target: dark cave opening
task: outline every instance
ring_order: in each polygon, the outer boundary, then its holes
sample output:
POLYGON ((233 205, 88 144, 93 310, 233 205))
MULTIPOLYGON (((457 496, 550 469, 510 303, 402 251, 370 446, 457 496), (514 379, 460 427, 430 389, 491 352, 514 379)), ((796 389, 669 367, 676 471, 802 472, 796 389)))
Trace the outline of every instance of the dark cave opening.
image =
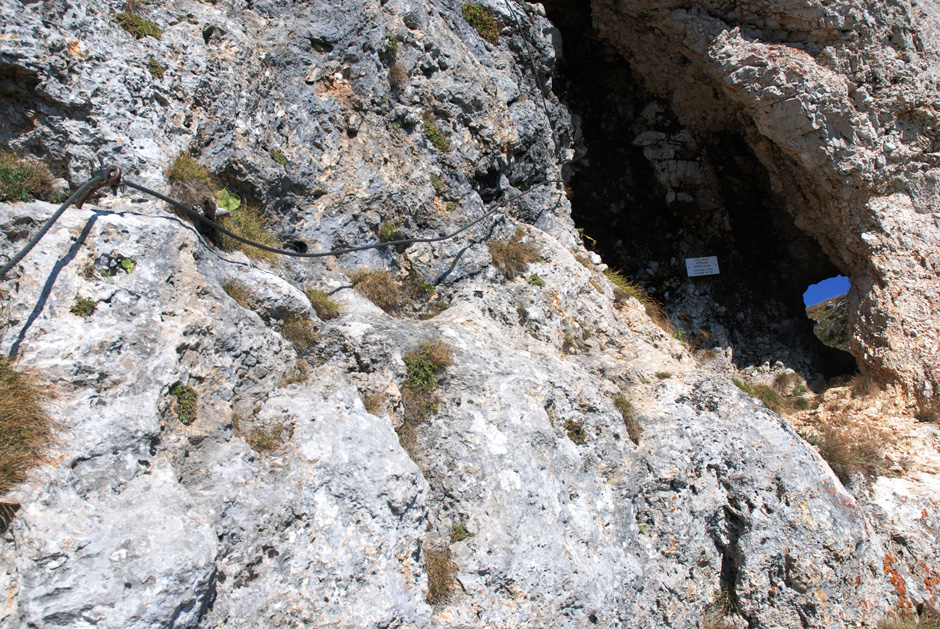
POLYGON ((555 92, 575 115, 583 139, 570 182, 572 216, 585 235, 585 243, 601 255, 606 263, 642 285, 661 305, 681 334, 702 349, 721 348, 739 368, 781 363, 820 387, 826 379, 856 372, 855 359, 847 352, 826 346, 815 335, 801 296, 808 285, 840 273, 817 242, 797 228, 782 199, 773 192, 769 174, 738 129, 730 129, 699 137, 683 127, 666 102, 647 94, 626 60, 593 30, 589 0, 558 0, 545 3, 548 16, 562 33, 563 51, 555 76, 555 92), (721 272, 717 275, 687 278, 684 259, 716 255, 721 272))

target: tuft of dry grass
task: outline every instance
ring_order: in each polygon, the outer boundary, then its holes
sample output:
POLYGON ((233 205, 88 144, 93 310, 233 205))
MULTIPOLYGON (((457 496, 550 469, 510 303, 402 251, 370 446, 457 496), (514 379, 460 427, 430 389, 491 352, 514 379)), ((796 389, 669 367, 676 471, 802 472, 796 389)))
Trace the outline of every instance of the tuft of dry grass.
POLYGON ((915 417, 918 421, 925 422, 940 422, 940 400, 935 399, 918 399, 916 407, 915 417))
POLYGON ((50 397, 50 388, 41 384, 35 372, 16 368, 4 357, 0 362, 0 495, 25 479, 27 470, 43 461, 42 452, 53 440, 53 422, 43 407, 50 397))
POLYGON ((284 338, 292 343, 298 351, 306 351, 319 338, 319 334, 314 327, 312 319, 308 316, 299 313, 289 312, 284 318, 281 329, 281 334, 284 338))
MULTIPOLYGON (((244 204, 219 220, 219 224, 225 228, 242 237, 272 248, 279 248, 279 243, 274 235, 266 226, 267 219, 262 211, 256 207, 244 204)), ((222 246, 225 251, 242 250, 249 258, 275 263, 278 259, 277 254, 240 242, 222 233, 222 246)))
POLYGON ((612 398, 612 402, 621 414, 629 437, 635 444, 639 444, 640 439, 642 436, 642 428, 636 416, 631 402, 622 394, 618 394, 612 398))
POLYGON ((250 309, 255 299, 254 294, 243 284, 235 280, 227 280, 222 285, 224 292, 243 308, 250 309))
POLYGON ((53 177, 45 163, 34 159, 21 159, 10 153, 0 151, 0 201, 4 202, 17 201, 29 201, 33 199, 52 200, 53 186, 53 177))
POLYGON ((426 543, 424 548, 425 564, 428 576, 428 588, 426 600, 430 605, 436 605, 445 601, 449 596, 455 584, 455 577, 457 570, 457 566, 452 560, 449 548, 440 549, 434 548, 426 543))
POLYGON ((630 298, 635 298, 643 305, 647 314, 654 323, 670 335, 674 335, 675 331, 665 312, 660 304, 650 297, 641 285, 628 279, 619 271, 612 269, 603 271, 608 280, 614 284, 614 302, 617 307, 630 298))
POLYGON ((912 611, 896 611, 889 614, 877 624, 877 629, 940 629, 940 615, 925 609, 924 613, 918 614, 912 611))
POLYGON ((850 380, 849 385, 853 398, 861 398, 870 397, 878 394, 882 391, 881 387, 878 383, 871 375, 865 374, 858 374, 850 380))
POLYGON ((340 313, 339 305, 324 291, 316 289, 309 288, 305 290, 305 294, 320 319, 326 321, 338 317, 340 313))
POLYGON ((494 240, 487 243, 494 266, 503 274, 506 279, 512 279, 526 271, 529 263, 540 261, 541 257, 532 244, 522 242, 525 232, 519 227, 511 238, 503 240, 494 240))
POLYGON ((851 421, 844 413, 834 413, 827 423, 817 427, 815 437, 809 434, 809 439, 843 484, 848 484, 853 475, 860 473, 870 478, 875 477, 883 471, 886 465, 884 457, 884 440, 878 433, 859 423, 851 421))
POLYGON ((409 76, 407 69, 404 63, 400 62, 396 62, 390 67, 388 76, 391 84, 396 87, 400 88, 408 82, 409 76))
POLYGON ((274 451, 284 443, 282 436, 282 432, 285 427, 281 424, 276 424, 268 428, 258 427, 249 432, 245 437, 246 442, 256 451, 260 453, 269 453, 274 451))
POLYGON ((386 312, 390 314, 395 314, 401 310, 401 292, 398 282, 392 279, 391 274, 386 270, 363 269, 350 273, 348 276, 354 288, 360 293, 386 312))
POLYGON ((370 414, 377 415, 384 409, 383 397, 381 394, 372 392, 363 395, 362 399, 365 410, 370 414))

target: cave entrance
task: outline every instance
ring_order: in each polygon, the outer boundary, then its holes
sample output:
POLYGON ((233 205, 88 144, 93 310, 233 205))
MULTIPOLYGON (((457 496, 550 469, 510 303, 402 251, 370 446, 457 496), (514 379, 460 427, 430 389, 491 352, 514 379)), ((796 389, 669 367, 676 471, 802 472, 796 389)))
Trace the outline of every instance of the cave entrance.
POLYGON ((840 273, 816 241, 799 230, 771 184, 770 176, 741 133, 729 128, 704 137, 694 136, 671 111, 670 104, 646 93, 624 58, 594 31, 588 0, 549 0, 545 5, 549 17, 562 33, 563 50, 554 83, 556 94, 573 111, 583 139, 573 164, 570 182, 572 218, 607 264, 641 284, 685 337, 704 349, 719 349, 740 368, 783 365, 801 374, 815 388, 834 377, 856 372, 855 359, 846 352, 826 346, 815 336, 802 297, 807 286, 840 273), (685 259, 716 255, 721 274, 702 277, 687 277, 685 259), (678 163, 683 164, 676 175, 663 171, 678 163))

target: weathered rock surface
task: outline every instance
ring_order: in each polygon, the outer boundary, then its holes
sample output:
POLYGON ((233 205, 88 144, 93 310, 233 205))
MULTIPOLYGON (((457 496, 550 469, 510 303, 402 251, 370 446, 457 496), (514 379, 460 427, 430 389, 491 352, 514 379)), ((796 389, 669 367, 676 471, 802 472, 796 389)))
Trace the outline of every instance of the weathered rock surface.
MULTIPOLYGON (((514 198, 500 215, 448 241, 268 265, 210 247, 189 224, 138 194, 107 195, 82 210, 72 209, 1 285, 8 295, 1 347, 42 372, 58 392, 54 409, 62 434, 50 460, 11 494, 24 505, 0 545, 0 582, 9 596, 0 614, 0 627, 255 627, 698 626, 722 590, 737 598, 740 624, 764 627, 870 626, 900 599, 938 602, 919 565, 937 556, 936 516, 893 507, 913 497, 926 507, 929 496, 916 486, 876 485, 879 514, 847 492, 812 448, 781 419, 738 390, 721 372, 702 369, 682 344, 652 323, 636 299, 617 303, 611 283, 584 256, 564 194, 543 181, 559 179, 574 135, 563 107, 547 89, 559 42, 536 5, 492 4, 501 25, 500 44, 485 43, 461 18, 459 3, 178 3, 141 9, 165 30, 162 39, 135 39, 120 29, 107 9, 63 2, 27 5, 3 0, 1 142, 45 155, 77 184, 100 159, 126 168, 130 177, 163 187, 162 171, 179 150, 189 148, 243 198, 266 206, 276 230, 314 251, 373 240, 381 222, 396 219, 406 235, 440 234, 478 216, 489 201, 514 198), (439 410, 420 428, 412 456, 399 444, 406 353, 431 338, 454 347, 454 363, 438 379, 439 410), (448 309, 428 320, 389 316, 352 289, 345 274, 363 265, 432 279, 448 309), (508 238, 518 229, 543 258, 529 267, 546 285, 506 279, 491 266, 486 240, 508 238), (329 291, 342 307, 339 318, 315 322, 320 337, 301 350, 280 335, 287 313, 315 316, 302 291, 308 285, 329 291), (427 604, 429 551, 450 547, 457 583, 447 602, 427 604), (173 386, 191 386, 198 396, 196 420, 182 423, 173 386), (612 398, 629 397, 644 433, 634 443, 612 398), (453 149, 442 154, 422 133, 426 113, 447 133, 453 149), (397 87, 388 79, 391 34, 410 79, 397 87), (249 308, 236 303, 222 287, 233 279, 254 293, 249 308), (132 259, 132 272, 101 276, 109 259, 132 259), (69 312, 78 297, 98 302, 88 318, 69 312), (168 68, 162 80, 146 71, 152 57, 168 68), (575 443, 566 424, 584 428, 584 443, 575 443), (891 535, 902 530, 909 544, 899 553, 891 535), (474 536, 449 542, 457 523, 474 536), (307 378, 297 378, 297 360, 310 364, 307 378)), ((9 256, 55 207, 36 203, 0 205, 0 251, 9 256)))

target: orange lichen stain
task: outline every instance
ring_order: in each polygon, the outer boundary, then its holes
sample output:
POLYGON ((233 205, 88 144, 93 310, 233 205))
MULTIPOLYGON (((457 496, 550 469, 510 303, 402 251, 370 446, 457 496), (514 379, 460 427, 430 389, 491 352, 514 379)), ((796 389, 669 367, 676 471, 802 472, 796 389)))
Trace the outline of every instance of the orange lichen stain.
POLYGON ((884 560, 883 569, 885 574, 895 589, 898 595, 898 606, 902 611, 912 606, 907 599, 907 592, 906 583, 903 577, 894 567, 894 559, 890 554, 886 554, 884 560))
POLYGON ((925 562, 921 565, 927 574, 923 580, 925 587, 932 595, 937 595, 933 588, 939 584, 940 584, 940 575, 932 569, 925 562))

